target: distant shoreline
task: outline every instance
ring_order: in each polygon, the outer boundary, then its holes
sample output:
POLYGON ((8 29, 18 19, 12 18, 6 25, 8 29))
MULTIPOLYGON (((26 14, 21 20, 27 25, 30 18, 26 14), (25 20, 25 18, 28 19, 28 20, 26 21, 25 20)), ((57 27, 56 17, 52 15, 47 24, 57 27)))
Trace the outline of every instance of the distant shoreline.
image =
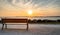
MULTIPOLYGON (((60 16, 32 16, 34 17, 30 16, 30 19, 43 19, 41 20, 45 19, 56 20, 60 19, 60 16)), ((1 18, 27 18, 28 20, 29 16, 9 16, 5 17, 4 16, 0 17, 1 18)))

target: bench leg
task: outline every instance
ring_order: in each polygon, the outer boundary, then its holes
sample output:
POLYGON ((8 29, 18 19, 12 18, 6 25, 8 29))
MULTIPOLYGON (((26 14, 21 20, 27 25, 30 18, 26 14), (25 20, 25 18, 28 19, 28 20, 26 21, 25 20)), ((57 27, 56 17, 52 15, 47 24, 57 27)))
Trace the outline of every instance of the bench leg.
POLYGON ((7 24, 5 24, 5 29, 7 29, 7 24))
POLYGON ((2 31, 4 28, 4 24, 2 24, 2 31))
POLYGON ((28 22, 27 24, 27 32, 28 30, 28 22))

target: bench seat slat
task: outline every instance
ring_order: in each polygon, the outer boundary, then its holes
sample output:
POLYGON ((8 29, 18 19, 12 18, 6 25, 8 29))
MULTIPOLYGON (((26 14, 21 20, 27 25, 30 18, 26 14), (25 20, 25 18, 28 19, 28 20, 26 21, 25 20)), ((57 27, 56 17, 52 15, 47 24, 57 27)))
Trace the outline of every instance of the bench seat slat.
POLYGON ((2 19, 4 23, 27 23, 27 19, 2 19))

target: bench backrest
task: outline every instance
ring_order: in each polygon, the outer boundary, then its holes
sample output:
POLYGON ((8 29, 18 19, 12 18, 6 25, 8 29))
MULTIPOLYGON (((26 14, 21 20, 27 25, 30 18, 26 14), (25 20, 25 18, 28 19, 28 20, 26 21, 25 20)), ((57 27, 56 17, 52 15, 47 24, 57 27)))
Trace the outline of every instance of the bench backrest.
POLYGON ((28 19, 3 19, 5 18, 2 19, 3 23, 27 23, 28 21, 28 19))

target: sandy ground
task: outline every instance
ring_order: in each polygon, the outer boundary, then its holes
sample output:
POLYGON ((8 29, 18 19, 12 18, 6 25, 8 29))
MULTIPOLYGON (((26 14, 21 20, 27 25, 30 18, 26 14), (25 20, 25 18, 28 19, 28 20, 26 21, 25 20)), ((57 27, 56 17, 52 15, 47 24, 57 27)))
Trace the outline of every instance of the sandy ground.
MULTIPOLYGON (((12 29, 2 30, 4 31, 0 30, 0 35, 60 35, 60 25, 54 25, 50 24, 52 25, 48 24, 50 25, 44 24, 29 24, 29 30, 27 31, 23 29, 19 30, 20 29, 16 30, 18 29, 14 30, 16 29, 12 29)), ((26 26, 20 26, 24 28, 25 27, 26 29, 26 26)), ((8 26, 8 28, 9 28, 9 27, 8 26)))

